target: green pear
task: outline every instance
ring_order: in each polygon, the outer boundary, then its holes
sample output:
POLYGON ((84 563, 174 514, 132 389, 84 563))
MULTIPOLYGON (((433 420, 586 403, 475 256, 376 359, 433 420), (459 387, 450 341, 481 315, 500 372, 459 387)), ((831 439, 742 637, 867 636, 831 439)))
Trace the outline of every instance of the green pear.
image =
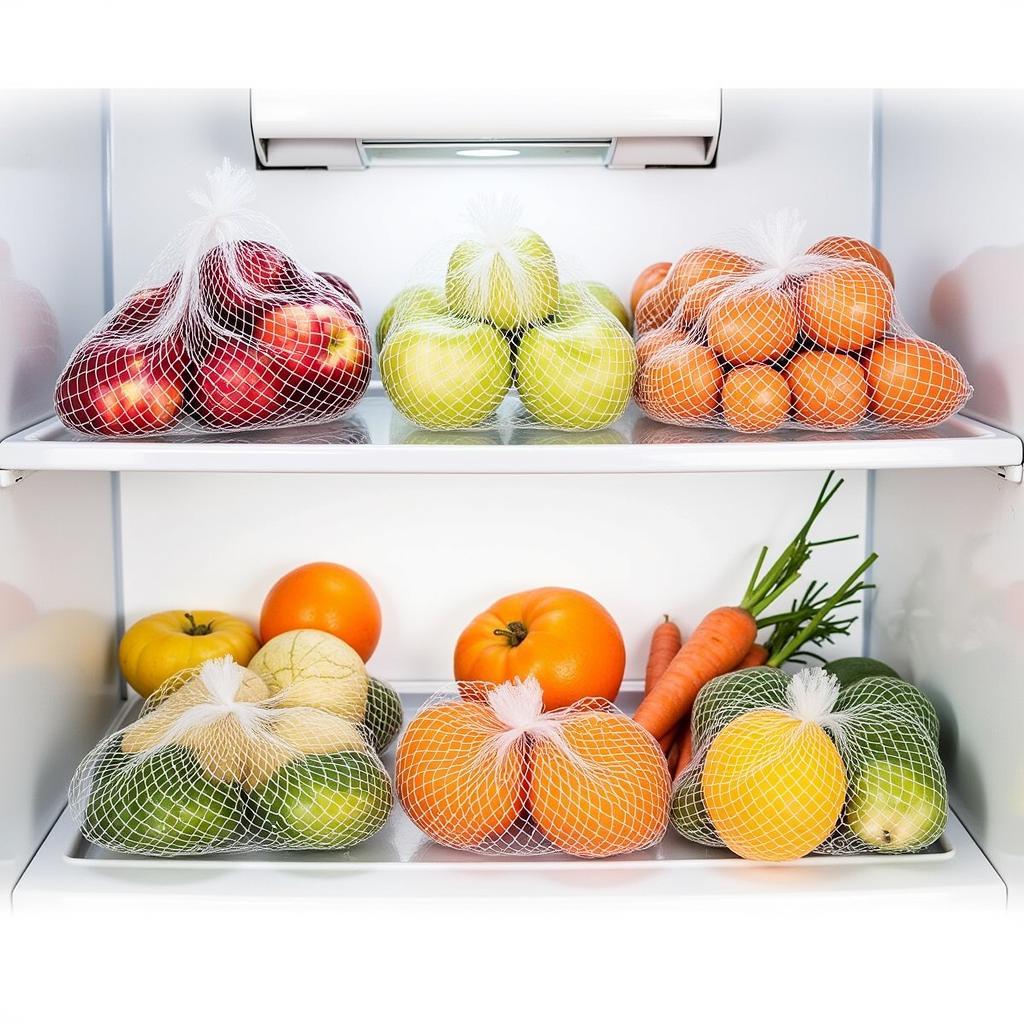
POLYGON ((851 779, 845 819, 850 830, 867 845, 880 851, 898 853, 925 848, 939 838, 946 824, 948 811, 945 777, 936 756, 935 764, 929 766, 924 760, 913 766, 885 760, 868 761, 851 779))
POLYGON ((607 426, 623 413, 631 396, 637 364, 634 342, 624 328, 610 316, 599 314, 583 319, 556 320, 533 327, 522 336, 516 358, 516 382, 521 402, 534 418, 547 425, 567 429, 596 429, 607 426))
POLYGON ((399 324, 421 319, 446 315, 448 311, 443 289, 439 287, 413 286, 403 290, 395 296, 382 315, 376 328, 375 337, 378 354, 382 349, 393 324, 399 324))
POLYGON ((607 286, 595 281, 581 281, 563 285, 560 291, 559 300, 558 317, 566 319, 576 315, 590 315, 600 309, 604 309, 617 319, 628 332, 631 326, 631 318, 624 305, 613 291, 607 286))
POLYGON ((471 427, 480 424, 495 412, 510 388, 512 377, 512 359, 507 339, 489 323, 466 323, 451 316, 402 323, 391 332, 379 359, 383 384, 391 400, 404 416, 422 426, 436 430, 471 427))

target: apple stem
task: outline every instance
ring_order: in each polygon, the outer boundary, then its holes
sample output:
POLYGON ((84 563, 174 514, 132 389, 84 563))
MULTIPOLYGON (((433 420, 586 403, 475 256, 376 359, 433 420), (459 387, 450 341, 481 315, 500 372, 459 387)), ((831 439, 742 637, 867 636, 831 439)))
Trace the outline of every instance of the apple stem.
POLYGON ((212 634, 212 624, 208 623, 196 623, 193 613, 185 611, 184 615, 190 625, 185 631, 186 634, 192 636, 202 636, 212 634))
POLYGON ((526 638, 528 631, 525 625, 519 621, 511 621, 506 629, 497 629, 493 630, 494 635, 505 637, 511 647, 516 647, 526 638))

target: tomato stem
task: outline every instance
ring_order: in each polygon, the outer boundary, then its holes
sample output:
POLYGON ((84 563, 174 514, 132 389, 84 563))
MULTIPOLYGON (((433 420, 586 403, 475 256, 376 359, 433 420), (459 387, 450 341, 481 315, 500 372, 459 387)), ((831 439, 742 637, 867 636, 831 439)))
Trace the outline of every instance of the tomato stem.
POLYGON ((211 634, 213 632, 211 623, 196 623, 193 613, 185 611, 184 615, 190 624, 185 630, 186 634, 192 636, 203 636, 211 634))
POLYGON ((510 647, 516 647, 526 638, 528 631, 525 625, 520 621, 513 621, 508 624, 507 629, 493 629, 494 635, 504 637, 508 642, 510 647))

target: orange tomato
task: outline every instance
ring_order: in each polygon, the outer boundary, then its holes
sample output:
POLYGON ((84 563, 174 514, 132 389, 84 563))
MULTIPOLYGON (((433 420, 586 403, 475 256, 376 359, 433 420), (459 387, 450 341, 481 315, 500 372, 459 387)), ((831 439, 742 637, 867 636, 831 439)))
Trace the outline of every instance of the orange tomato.
POLYGON ((415 716, 400 739, 396 753, 396 786, 401 803, 412 821, 433 840, 449 846, 472 847, 511 828, 523 809, 525 764, 522 744, 515 744, 503 755, 487 754, 488 741, 506 729, 486 703, 457 701, 425 708, 415 716))
POLYGON ((779 426, 790 412, 791 402, 790 388, 783 373, 765 365, 752 365, 735 368, 726 377, 722 393, 722 406, 723 416, 727 424, 734 429, 747 432, 761 432, 771 430, 779 426))
POLYGON ((625 650, 622 635, 613 618, 599 602, 575 589, 547 587, 505 596, 473 620, 460 635, 454 653, 454 674, 465 699, 480 698, 482 690, 473 683, 500 685, 517 677, 523 680, 533 675, 541 686, 546 710, 563 708, 586 696, 615 700, 621 686, 625 665, 625 650))
POLYGON ((808 276, 799 287, 798 310, 801 329, 815 342, 826 349, 837 351, 857 351, 869 345, 881 336, 887 328, 892 317, 894 302, 892 287, 882 273, 872 267, 853 266, 838 270, 821 271, 808 276))
POLYGON ((842 259, 860 260, 874 266, 884 274, 891 284, 894 284, 893 270, 888 260, 881 251, 869 243, 849 236, 827 236, 807 250, 807 254, 824 256, 842 259))
POLYGON ((904 425, 923 426, 938 424, 959 410, 971 393, 964 370, 954 357, 929 341, 911 338, 894 338, 880 343, 872 350, 866 366, 871 412, 885 422, 904 425))
POLYGON ((638 374, 635 392, 637 402, 652 417, 670 422, 692 422, 713 414, 717 408, 721 392, 723 376, 721 367, 715 354, 706 346, 694 344, 666 349, 651 357, 638 374))
POLYGON ((773 360, 782 357, 795 343, 797 335, 797 317, 793 301, 785 294, 766 288, 751 290, 720 302, 711 307, 707 321, 707 335, 709 346, 727 362, 734 365, 773 360))
POLYGON ((279 634, 298 629, 315 629, 330 633, 348 643, 366 662, 377 647, 381 630, 381 612, 377 598, 367 581, 355 571, 344 566, 327 562, 317 562, 302 566, 288 573, 274 584, 264 601, 260 618, 260 635, 263 644, 279 634))
POLYGON ((685 344, 687 340, 687 335, 686 331, 671 328, 667 326, 653 330, 637 339, 636 348, 638 367, 642 366, 652 357, 663 350, 672 346, 685 344))
POLYGON ((868 409, 868 390, 866 377, 858 361, 851 356, 832 352, 808 351, 796 355, 786 367, 786 376, 792 393, 794 418, 803 423, 822 428, 844 428, 854 425, 862 419, 868 409))
POLYGON ((649 734, 626 716, 594 710, 576 715, 561 726, 561 740, 542 738, 535 740, 532 752, 527 806, 539 830, 559 849, 578 857, 602 857, 641 849, 658 841, 667 828, 670 782, 665 758, 649 734))
POLYGON ((667 262, 659 262, 646 267, 637 277, 634 283, 631 294, 631 309, 635 316, 638 303, 643 295, 662 282, 671 268, 672 264, 667 262))

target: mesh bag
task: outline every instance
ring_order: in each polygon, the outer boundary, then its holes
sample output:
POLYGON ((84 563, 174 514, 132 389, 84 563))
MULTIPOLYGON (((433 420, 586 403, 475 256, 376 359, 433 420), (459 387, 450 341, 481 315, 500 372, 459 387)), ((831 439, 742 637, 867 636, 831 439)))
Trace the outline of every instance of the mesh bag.
POLYGON ((260 849, 301 850, 350 848, 373 835, 385 824, 393 803, 392 785, 363 725, 330 710, 291 702, 288 688, 273 694, 262 677, 226 658, 212 660, 174 676, 146 701, 138 721, 107 738, 85 757, 71 781, 69 800, 72 815, 86 839, 112 850, 154 856, 165 856, 260 849))
POLYGON ((372 360, 369 336, 354 291, 336 275, 308 271, 293 260, 278 233, 267 220, 246 207, 254 192, 250 176, 227 162, 208 176, 209 192, 189 194, 203 212, 166 248, 131 294, 98 323, 73 352, 57 383, 54 402, 60 421, 70 429, 92 435, 144 435, 157 433, 229 431, 323 422, 339 418, 359 400, 369 384, 372 360))
POLYGON ((396 780, 400 799, 411 820, 434 841, 453 848, 489 854, 527 855, 560 852, 583 858, 596 858, 641 850, 659 842, 667 829, 670 781, 664 756, 649 734, 607 701, 590 697, 558 711, 543 712, 540 685, 531 677, 494 687, 484 683, 476 690, 461 683, 466 700, 445 693, 430 700, 410 723, 397 745, 396 780))
POLYGON ((815 851, 826 854, 905 853, 922 850, 937 840, 945 827, 948 811, 946 781, 938 750, 938 719, 932 706, 915 686, 895 678, 874 676, 843 686, 823 668, 802 670, 792 678, 777 668, 752 668, 721 676, 703 688, 691 711, 694 757, 672 790, 671 823, 683 837, 706 845, 725 846, 744 858, 773 861, 794 859, 815 851))
POLYGON ((725 426, 752 434, 786 426, 826 430, 922 428, 938 424, 960 410, 973 392, 958 361, 938 346, 916 336, 896 310, 891 267, 881 252, 860 240, 833 235, 801 253, 798 243, 805 223, 788 210, 753 227, 745 241, 751 256, 719 248, 693 249, 678 260, 661 283, 643 295, 636 308, 638 372, 634 397, 648 416, 664 423, 725 426))
POLYGON ((471 212, 475 233, 440 249, 420 266, 416 281, 397 295, 383 315, 376 332, 381 377, 390 399, 404 416, 425 428, 440 431, 490 426, 510 390, 515 389, 531 423, 567 430, 596 430, 621 416, 629 401, 636 370, 636 352, 628 331, 629 315, 614 293, 598 283, 570 279, 541 235, 518 224, 519 211, 515 203, 478 203, 471 212))

